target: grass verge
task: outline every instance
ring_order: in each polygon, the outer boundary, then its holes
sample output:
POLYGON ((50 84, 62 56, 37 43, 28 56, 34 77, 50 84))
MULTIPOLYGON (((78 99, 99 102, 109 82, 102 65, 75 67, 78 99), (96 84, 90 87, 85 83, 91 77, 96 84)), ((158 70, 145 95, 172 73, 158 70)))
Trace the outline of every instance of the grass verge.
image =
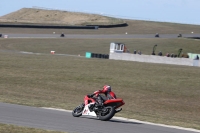
POLYGON ((17 126, 5 124, 0 124, 0 132, 3 133, 65 133, 63 132, 53 131, 49 131, 40 129, 30 128, 17 126))
POLYGON ((56 39, 1 39, 0 42, 0 49, 10 50, 31 52, 38 53, 44 53, 48 54, 53 50, 57 52, 55 53, 62 54, 70 54, 77 55, 79 54, 83 56, 85 55, 85 52, 102 53, 109 54, 110 43, 113 42, 119 42, 124 43, 131 53, 135 50, 141 50, 143 55, 144 54, 150 55, 152 52, 154 45, 157 44, 156 50, 155 52, 157 55, 159 51, 162 51, 164 55, 167 53, 171 53, 178 54, 178 50, 182 47, 184 54, 189 53, 199 53, 200 51, 200 41, 198 40, 180 38, 176 39, 158 39, 160 38, 154 39, 68 39, 64 38, 62 39, 58 38, 56 39))

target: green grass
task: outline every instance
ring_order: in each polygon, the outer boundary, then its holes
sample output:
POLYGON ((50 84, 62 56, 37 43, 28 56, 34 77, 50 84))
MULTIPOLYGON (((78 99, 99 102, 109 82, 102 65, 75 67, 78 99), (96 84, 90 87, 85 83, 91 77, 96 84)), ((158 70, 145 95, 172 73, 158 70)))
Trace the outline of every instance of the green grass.
MULTIPOLYGON (((120 116, 153 122, 200 129, 200 103, 199 105, 200 95, 199 86, 200 70, 196 67, 157 64, 133 62, 101 59, 88 59, 80 57, 60 56, 50 54, 50 50, 54 50, 58 53, 65 54, 83 55, 87 51, 102 53, 109 53, 109 44, 111 39, 100 40, 98 39, 0 39, 0 84, 0 101, 10 103, 41 107, 53 107, 67 109, 72 109, 81 103, 85 94, 89 94, 101 88, 105 84, 109 84, 113 87, 113 91, 116 92, 117 96, 123 98, 126 104, 123 107, 123 111, 116 115, 120 116), (41 55, 35 55, 19 54, 18 51, 25 51, 39 53, 44 53, 41 55)), ((187 52, 191 51, 195 52, 199 51, 198 41, 182 39, 124 39, 115 41, 125 42, 130 49, 139 49, 148 54, 155 43, 159 45, 157 49, 162 48, 162 51, 169 51, 174 52, 181 47, 187 52)))
POLYGON ((160 38, 152 39, 71 39, 60 38, 56 39, 1 39, 0 47, 1 49, 12 50, 24 51, 29 52, 40 53, 44 53, 48 54, 53 50, 57 52, 55 53, 62 54, 72 54, 77 55, 79 54, 83 56, 85 55, 85 52, 103 53, 107 54, 109 53, 110 43, 113 42, 119 42, 124 43, 131 53, 135 50, 141 50, 142 54, 146 54, 148 55, 152 53, 153 48, 156 43, 158 45, 155 52, 157 55, 159 51, 162 51, 164 55, 167 53, 171 53, 178 54, 178 50, 182 47, 184 55, 185 54, 190 53, 200 53, 200 41, 191 39, 186 39, 182 38, 176 39, 158 39, 160 38))
POLYGON ((5 124, 0 124, 0 132, 3 133, 62 133, 64 132, 53 131, 49 131, 40 129, 30 128, 17 126, 5 124))

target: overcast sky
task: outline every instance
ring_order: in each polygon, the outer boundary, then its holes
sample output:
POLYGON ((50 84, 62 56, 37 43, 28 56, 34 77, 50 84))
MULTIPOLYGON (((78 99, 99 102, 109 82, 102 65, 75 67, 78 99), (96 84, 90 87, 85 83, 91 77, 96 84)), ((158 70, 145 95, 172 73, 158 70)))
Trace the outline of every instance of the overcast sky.
POLYGON ((0 5, 0 16, 13 12, 25 7, 25 8, 40 7, 65 10, 68 11, 75 11, 95 13, 113 16, 121 18, 125 18, 145 20, 160 21, 172 22, 183 23, 196 24, 200 25, 200 0, 1 0, 0 5))

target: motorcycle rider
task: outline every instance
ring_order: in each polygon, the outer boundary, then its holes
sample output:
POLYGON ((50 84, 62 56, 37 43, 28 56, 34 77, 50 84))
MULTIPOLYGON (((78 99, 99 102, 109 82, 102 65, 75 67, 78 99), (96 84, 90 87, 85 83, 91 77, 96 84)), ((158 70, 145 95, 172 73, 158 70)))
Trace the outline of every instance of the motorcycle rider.
POLYGON ((93 98, 96 100, 96 104, 95 105, 99 107, 100 106, 102 106, 104 101, 106 101, 101 97, 102 96, 98 94, 105 94, 106 98, 106 100, 112 99, 116 99, 116 97, 115 93, 111 91, 111 86, 109 85, 104 85, 103 89, 101 90, 96 91, 92 94, 87 96, 93 98))

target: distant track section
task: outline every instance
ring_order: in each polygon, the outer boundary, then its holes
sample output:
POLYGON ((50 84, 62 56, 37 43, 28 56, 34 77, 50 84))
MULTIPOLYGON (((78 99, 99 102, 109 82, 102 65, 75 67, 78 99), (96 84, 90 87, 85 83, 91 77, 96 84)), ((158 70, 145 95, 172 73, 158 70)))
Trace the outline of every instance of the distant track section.
POLYGON ((47 25, 31 24, 0 24, 0 27, 4 27, 15 28, 44 28, 48 29, 46 28, 57 29, 93 29, 104 28, 108 28, 123 27, 128 26, 127 23, 121 23, 123 24, 107 25, 94 25, 78 26, 73 26, 57 25, 47 25))
MULTIPOLYGON (((156 35, 152 34, 94 34, 96 35, 92 34, 65 34, 65 36, 61 38, 70 38, 89 39, 125 39, 142 38, 155 38, 154 36, 156 35)), ((60 38, 60 34, 6 34, 8 38, 60 38)), ((159 38, 178 38, 177 35, 178 34, 161 34, 159 38)), ((200 37, 200 34, 185 34, 181 35, 184 36, 181 38, 192 37, 200 37)), ((2 33, 3 37, 5 34, 2 33)))

